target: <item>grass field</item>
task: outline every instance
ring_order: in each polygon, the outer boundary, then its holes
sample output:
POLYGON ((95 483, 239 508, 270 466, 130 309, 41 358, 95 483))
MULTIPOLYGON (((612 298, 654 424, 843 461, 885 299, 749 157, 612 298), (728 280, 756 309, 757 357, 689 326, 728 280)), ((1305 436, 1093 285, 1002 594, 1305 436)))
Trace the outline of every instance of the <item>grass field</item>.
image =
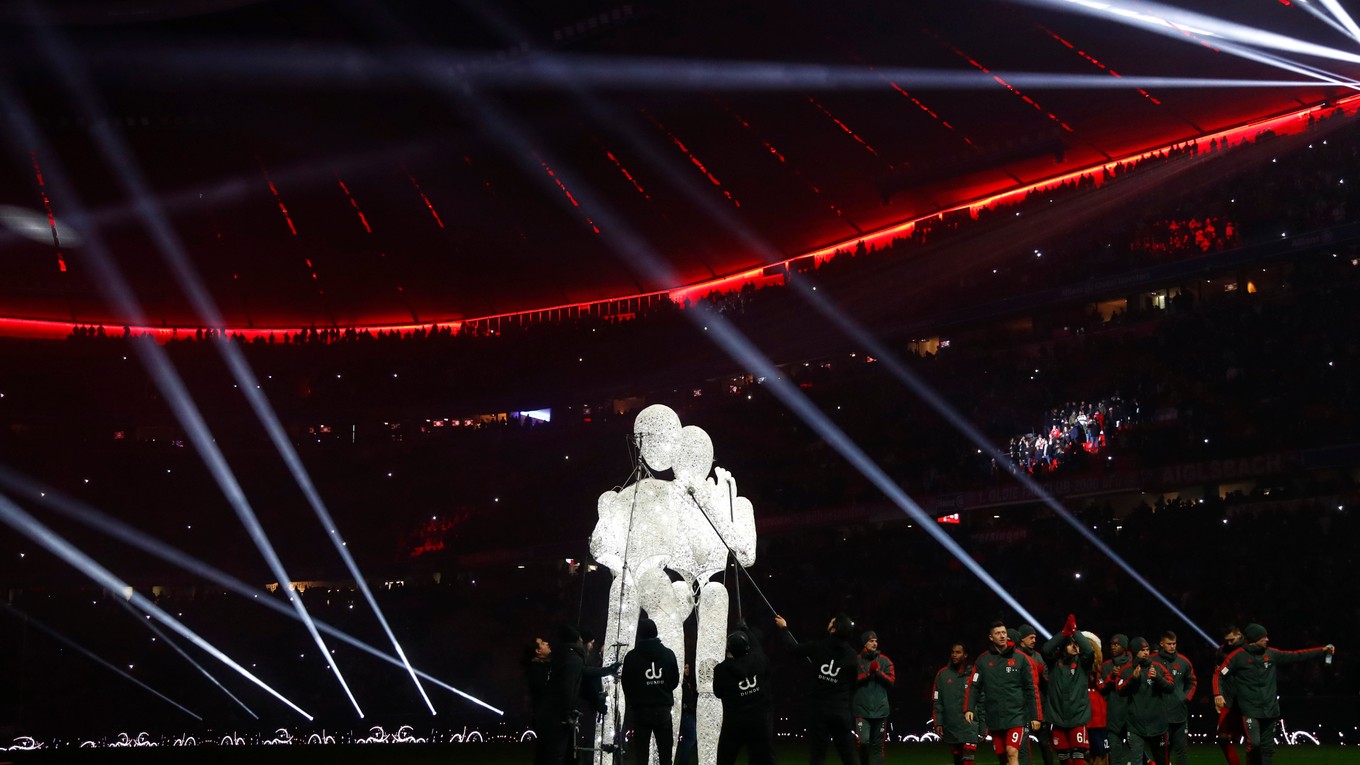
MULTIPOLYGON (((532 746, 525 744, 488 743, 451 745, 439 744, 307 746, 196 747, 191 749, 167 747, 124 749, 72 749, 25 752, 0 752, 0 762, 29 763, 139 763, 220 763, 224 765, 249 765, 277 763, 322 763, 337 765, 496 765, 527 764, 532 762, 532 746)), ((1360 747, 1295 746, 1279 748, 1275 758, 1275 765, 1360 765, 1360 747)), ((947 748, 938 744, 900 744, 889 746, 886 765, 948 765, 952 762, 947 748)), ((802 741, 781 741, 778 745, 778 763, 792 765, 807 762, 807 750, 802 741)), ((1194 765, 1216 765, 1224 760, 1215 747, 1191 746, 1189 761, 1194 765)), ((994 761, 980 756, 978 762, 983 765, 994 761)), ((833 751, 828 762, 839 763, 833 751)))

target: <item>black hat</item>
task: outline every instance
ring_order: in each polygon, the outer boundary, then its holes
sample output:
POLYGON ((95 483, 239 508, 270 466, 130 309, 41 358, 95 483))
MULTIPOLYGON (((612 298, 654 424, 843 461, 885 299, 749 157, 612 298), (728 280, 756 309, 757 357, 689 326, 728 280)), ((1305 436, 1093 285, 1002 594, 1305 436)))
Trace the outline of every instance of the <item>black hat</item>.
POLYGON ((1253 643, 1268 635, 1267 630, 1261 625, 1256 623, 1252 623, 1247 625, 1243 632, 1243 637, 1246 643, 1253 643))
POLYGON ((726 647, 727 651, 735 657, 745 656, 751 649, 749 638, 746 633, 741 631, 737 631, 730 634, 727 639, 726 647))
POLYGON ((875 631, 870 630, 862 633, 860 643, 861 641, 861 645, 867 644, 871 639, 877 639, 877 635, 875 631))
POLYGON ((555 646, 564 646, 576 644, 581 638, 579 631, 574 627, 570 625, 562 625, 558 630, 555 640, 551 644, 555 646))
POLYGON ((1129 647, 1130 651, 1135 654, 1142 650, 1146 649, 1150 650, 1150 646, 1147 640, 1141 637, 1135 637, 1131 639, 1129 647))
POLYGON ((643 639, 656 638, 658 635, 658 630, 654 621, 647 617, 642 617, 639 622, 638 629, 638 638, 643 639))
POLYGON ((1018 630, 1020 638, 1023 639, 1032 635, 1036 635, 1037 631, 1034 627, 1027 624, 1022 624, 1018 630))

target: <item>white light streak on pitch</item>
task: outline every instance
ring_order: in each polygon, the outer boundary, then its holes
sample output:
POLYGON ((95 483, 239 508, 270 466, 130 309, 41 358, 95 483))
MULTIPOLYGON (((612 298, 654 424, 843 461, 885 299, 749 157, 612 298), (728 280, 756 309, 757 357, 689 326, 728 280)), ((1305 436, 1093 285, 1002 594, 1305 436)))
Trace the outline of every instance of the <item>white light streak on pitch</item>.
POLYGON ((201 649, 213 656, 291 708, 310 721, 313 717, 189 628, 136 591, 94 560, 27 513, 7 497, 0 495, 0 520, 49 551, 103 587, 116 592, 130 591, 131 602, 201 649))
POLYGON ((252 717, 258 721, 259 717, 256 713, 229 690, 211 673, 184 650, 152 620, 144 618, 142 614, 126 599, 120 597, 115 600, 133 616, 135 621, 149 629, 163 644, 167 645, 172 649, 252 717))
POLYGON ((202 717, 156 690, 121 668, 104 659, 82 645, 60 633, 54 628, 35 618, 1 599, 0 605, 27 624, 35 627, 58 641, 117 674, 179 709, 197 720, 202 721, 202 717))
MULTIPOLYGON (((129 525, 113 518, 84 503, 73 499, 52 487, 40 483, 0 464, 0 485, 32 502, 43 504, 58 513, 209 581, 251 602, 293 619, 299 619, 294 610, 271 597, 260 597, 268 593, 252 586, 129 525)), ((400 660, 322 621, 316 621, 318 628, 323 632, 353 647, 398 667, 404 666, 400 660)), ((503 715, 503 711, 417 668, 416 673, 422 678, 496 714, 503 715)))

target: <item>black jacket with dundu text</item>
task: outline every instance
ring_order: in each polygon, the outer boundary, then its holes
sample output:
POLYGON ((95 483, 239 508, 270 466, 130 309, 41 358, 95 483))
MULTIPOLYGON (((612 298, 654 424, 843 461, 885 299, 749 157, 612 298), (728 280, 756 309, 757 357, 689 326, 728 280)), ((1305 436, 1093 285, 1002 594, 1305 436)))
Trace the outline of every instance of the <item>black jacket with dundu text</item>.
POLYGON ((679 685, 679 671, 676 658, 672 650, 666 647, 659 638, 646 638, 639 640, 638 645, 627 654, 623 663, 622 674, 622 687, 629 705, 639 708, 671 708, 674 703, 674 689, 679 685))
POLYGON ((713 694, 722 701, 724 717, 747 717, 765 715, 770 709, 772 700, 769 685, 769 659, 761 648, 758 637, 747 629, 750 651, 742 656, 732 656, 719 663, 713 671, 713 694))
POLYGON ((808 659, 812 676, 809 705, 813 709, 823 712, 850 714, 853 694, 858 680, 859 656, 848 641, 834 637, 828 637, 799 644, 787 630, 781 630, 783 640, 793 654, 808 659))

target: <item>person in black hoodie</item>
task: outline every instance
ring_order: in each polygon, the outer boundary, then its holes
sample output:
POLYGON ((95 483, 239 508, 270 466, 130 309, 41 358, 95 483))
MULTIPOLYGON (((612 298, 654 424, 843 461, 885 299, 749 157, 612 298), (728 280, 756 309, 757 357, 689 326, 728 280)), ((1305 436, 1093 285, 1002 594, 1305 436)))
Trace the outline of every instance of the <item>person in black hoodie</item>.
POLYGON ((775 616, 776 626, 780 629, 783 642, 789 646, 794 655, 807 659, 812 682, 809 698, 809 717, 807 729, 810 752, 810 765, 821 765, 825 762, 828 737, 833 742, 844 765, 859 765, 851 704, 858 676, 858 655, 851 643, 853 623, 845 614, 838 614, 828 622, 826 638, 799 644, 788 630, 787 621, 781 616, 775 616))
POLYGON ((622 685, 632 723, 632 744, 636 765, 646 765, 649 758, 649 742, 655 737, 660 765, 673 765, 674 733, 671 713, 674 702, 674 691, 680 681, 678 664, 674 653, 660 641, 655 623, 644 615, 639 622, 637 644, 627 655, 623 663, 622 685))
POLYGON ((717 765, 734 765, 743 745, 747 748, 749 762, 753 765, 773 765, 773 719, 769 683, 769 660, 761 648, 759 637, 741 621, 727 639, 727 658, 714 667, 713 694, 723 702, 723 716, 716 757, 717 765))
POLYGON ((564 765, 574 760, 574 726, 585 652, 579 633, 574 627, 563 625, 551 645, 551 670, 533 714, 532 723, 536 736, 535 765, 564 765))

